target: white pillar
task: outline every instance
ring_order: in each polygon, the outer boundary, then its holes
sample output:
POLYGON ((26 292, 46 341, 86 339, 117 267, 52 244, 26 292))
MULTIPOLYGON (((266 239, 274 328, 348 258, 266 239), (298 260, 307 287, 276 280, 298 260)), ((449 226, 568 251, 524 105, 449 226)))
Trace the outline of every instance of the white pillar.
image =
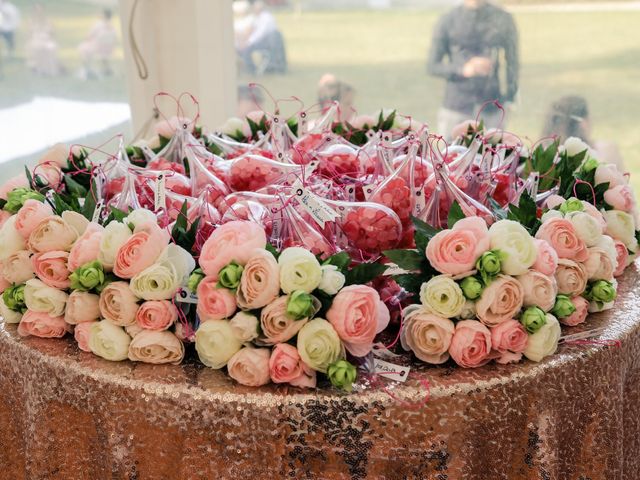
MULTIPOLYGON (((183 92, 190 92, 200 103, 200 118, 199 123, 212 129, 234 114, 236 109, 236 59, 234 46, 232 0, 138 0, 134 17, 133 28, 135 41, 148 69, 148 79, 140 79, 134 56, 132 39, 129 32, 132 9, 136 0, 120 0, 126 71, 134 132, 138 132, 153 113, 153 96, 162 90, 176 96, 183 92)), ((170 116, 176 112, 167 112, 170 116)))

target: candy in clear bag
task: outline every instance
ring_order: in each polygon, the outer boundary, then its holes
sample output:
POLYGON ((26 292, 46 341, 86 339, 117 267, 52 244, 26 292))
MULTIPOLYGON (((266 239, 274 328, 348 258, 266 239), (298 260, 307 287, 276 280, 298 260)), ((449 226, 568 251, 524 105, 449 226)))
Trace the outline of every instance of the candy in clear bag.
POLYGON ((207 164, 211 164, 218 161, 215 155, 210 153, 202 146, 197 143, 186 145, 185 153, 189 168, 189 174, 191 185, 191 196, 198 196, 205 189, 208 194, 208 201, 217 207, 222 199, 231 192, 225 183, 207 167, 207 164))

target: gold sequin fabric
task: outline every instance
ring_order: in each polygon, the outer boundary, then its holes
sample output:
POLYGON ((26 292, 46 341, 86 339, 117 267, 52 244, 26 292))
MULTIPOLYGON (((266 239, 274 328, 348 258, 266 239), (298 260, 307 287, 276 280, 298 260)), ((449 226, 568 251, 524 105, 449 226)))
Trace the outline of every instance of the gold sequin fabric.
POLYGON ((15 326, 0 324, 0 478, 8 480, 108 480, 264 479, 379 479, 490 480, 640 480, 640 300, 637 288, 640 273, 632 266, 620 281, 619 296, 615 309, 590 316, 586 325, 566 330, 571 333, 604 326, 600 339, 620 340, 620 346, 590 345, 562 345, 555 355, 538 364, 527 361, 513 365, 490 365, 470 371, 455 367, 412 366, 412 378, 406 384, 386 383, 386 390, 367 387, 367 380, 349 395, 330 390, 305 391, 274 385, 258 389, 239 386, 222 373, 191 362, 176 367, 109 362, 78 350, 71 339, 55 340, 18 337, 15 326), (425 389, 415 379, 417 375, 429 381, 429 400, 420 408, 410 408, 425 399, 425 389))

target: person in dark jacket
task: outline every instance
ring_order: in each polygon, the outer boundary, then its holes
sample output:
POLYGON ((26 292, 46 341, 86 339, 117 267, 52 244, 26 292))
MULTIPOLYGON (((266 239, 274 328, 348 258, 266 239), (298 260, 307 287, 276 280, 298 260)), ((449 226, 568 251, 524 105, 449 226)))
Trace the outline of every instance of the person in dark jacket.
MULTIPOLYGON (((470 118, 475 118, 483 104, 497 99, 503 106, 514 100, 518 90, 519 62, 517 29, 512 15, 487 0, 464 0, 464 3, 441 17, 435 29, 431 49, 428 60, 428 73, 441 77, 447 80, 444 102, 438 114, 438 132, 448 139, 454 126, 470 118)), ((501 126, 502 112, 495 105, 490 104, 483 109, 482 114, 486 127, 504 127, 504 120, 501 126)))

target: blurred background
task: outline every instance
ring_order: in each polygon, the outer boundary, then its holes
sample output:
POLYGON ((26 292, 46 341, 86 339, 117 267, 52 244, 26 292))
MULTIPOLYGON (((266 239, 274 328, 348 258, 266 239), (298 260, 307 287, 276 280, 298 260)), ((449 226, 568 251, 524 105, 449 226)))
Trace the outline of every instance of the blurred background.
MULTIPOLYGON (((426 72, 435 24, 441 16, 459 2, 440 0, 271 0, 264 7, 271 17, 258 26, 253 5, 243 1, 234 1, 235 39, 238 52, 239 115, 259 105, 272 112, 271 98, 298 96, 307 108, 327 96, 339 95, 359 114, 373 114, 381 108, 391 108, 436 127, 438 110, 443 100, 445 81, 426 72), (250 56, 251 68, 241 53, 253 33, 267 27, 278 32, 264 51, 250 56), (265 88, 259 97, 243 88, 253 81, 265 88)), ((0 29, 0 177, 5 178, 21 169, 23 161, 32 161, 47 145, 60 141, 97 145, 120 131, 131 139, 120 27, 117 0, 53 0, 37 2, 29 0, 0 0, 0 10, 10 2, 20 14, 12 35, 0 29), (34 129, 24 130, 25 121, 34 129)), ((506 0, 497 3, 513 15, 519 35, 520 66, 519 92, 510 108, 507 129, 535 141, 542 136, 545 117, 552 102, 565 95, 578 95, 586 100, 592 139, 613 142, 622 154, 635 186, 640 188, 640 129, 637 114, 640 104, 640 1, 610 1, 506 0)))

